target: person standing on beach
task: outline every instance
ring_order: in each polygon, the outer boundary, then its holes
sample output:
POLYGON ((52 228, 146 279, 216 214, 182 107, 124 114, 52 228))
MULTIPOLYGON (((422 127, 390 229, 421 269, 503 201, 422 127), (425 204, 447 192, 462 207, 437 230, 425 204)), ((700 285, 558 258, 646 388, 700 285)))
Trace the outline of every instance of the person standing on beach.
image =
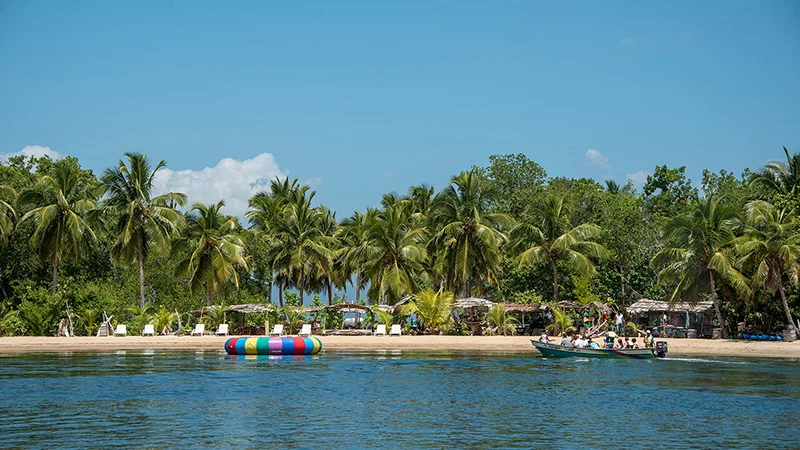
POLYGON ((621 334, 622 333, 622 329, 624 318, 622 312, 619 312, 616 317, 616 329, 617 334, 621 334))

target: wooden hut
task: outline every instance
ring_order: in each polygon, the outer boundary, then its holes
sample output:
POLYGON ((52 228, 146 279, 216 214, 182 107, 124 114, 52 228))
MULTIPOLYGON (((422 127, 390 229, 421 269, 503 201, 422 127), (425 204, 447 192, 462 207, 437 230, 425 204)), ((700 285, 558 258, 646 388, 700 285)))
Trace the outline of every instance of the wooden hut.
POLYGON ((643 298, 630 305, 627 309, 628 314, 636 317, 636 324, 648 328, 653 328, 654 333, 663 336, 665 332, 667 336, 686 337, 711 336, 712 332, 711 324, 704 315, 713 308, 713 302, 705 301, 694 303, 671 303, 643 298))

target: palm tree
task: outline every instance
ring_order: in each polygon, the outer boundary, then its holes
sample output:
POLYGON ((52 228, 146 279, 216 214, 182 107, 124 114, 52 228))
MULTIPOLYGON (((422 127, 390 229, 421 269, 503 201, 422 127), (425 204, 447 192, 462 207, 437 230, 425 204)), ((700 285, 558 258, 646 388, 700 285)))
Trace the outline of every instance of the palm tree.
POLYGON ((496 328, 497 332, 507 337, 509 333, 513 334, 516 330, 517 319, 508 315, 506 309, 500 304, 496 304, 491 308, 490 308, 486 315, 487 324, 491 327, 496 328))
POLYGON ((73 258, 76 262, 86 256, 85 247, 96 241, 96 237, 85 216, 95 205, 95 200, 81 183, 80 176, 80 169, 72 160, 62 160, 54 163, 52 176, 43 174, 32 188, 24 191, 20 195, 18 201, 19 205, 30 205, 34 207, 21 218, 17 225, 18 229, 30 220, 34 222, 35 228, 30 240, 31 247, 36 250, 42 262, 50 262, 52 266, 52 276, 51 291, 56 292, 58 269, 65 256, 73 258))
POLYGON ((145 304, 144 273, 144 260, 149 254, 151 247, 167 251, 170 247, 170 237, 177 232, 182 216, 174 207, 183 205, 186 200, 185 194, 172 192, 153 196, 153 179, 157 171, 167 164, 162 160, 151 170, 150 162, 145 155, 137 153, 125 153, 128 163, 120 161, 116 167, 107 168, 101 179, 102 190, 107 197, 103 204, 103 209, 116 219, 116 231, 118 240, 111 250, 112 261, 116 264, 125 266, 136 262, 138 266, 140 290, 140 308, 143 309, 145 304))
POLYGON ((324 273, 329 270, 335 253, 330 250, 331 238, 325 235, 322 226, 323 216, 320 210, 309 206, 314 195, 313 191, 308 197, 304 195, 295 199, 288 204, 272 225, 272 230, 274 238, 274 256, 275 266, 287 271, 300 292, 301 305, 304 299, 304 292, 310 283, 310 279, 315 273, 324 273))
POLYGON ((356 210, 352 216, 343 220, 339 230, 339 240, 342 244, 342 248, 344 249, 343 260, 345 271, 356 274, 356 281, 355 286, 356 292, 355 299, 357 304, 360 300, 360 293, 365 284, 364 264, 374 255, 377 250, 372 244, 370 237, 370 232, 375 220, 378 210, 370 208, 364 215, 356 210))
POLYGON ((463 297, 470 297, 473 287, 478 286, 483 292, 483 283, 493 283, 496 277, 495 268, 499 266, 501 261, 500 247, 508 240, 500 229, 511 225, 512 221, 506 214, 487 213, 491 195, 474 170, 453 177, 450 184, 435 197, 431 210, 431 221, 440 230, 431 239, 431 247, 441 259, 441 267, 448 287, 460 287, 463 297))
POLYGON ((794 199, 800 194, 800 159, 800 153, 796 153, 790 156, 788 149, 784 145, 783 149, 786 157, 786 162, 774 161, 768 163, 762 168, 756 171, 751 178, 751 185, 758 186, 764 189, 770 197, 777 195, 782 195, 794 199))
POLYGON ((709 198, 695 200, 693 212, 674 218, 666 224, 663 234, 666 247, 662 249, 653 257, 652 264, 657 270, 660 279, 675 286, 669 300, 674 301, 678 298, 685 298, 691 301, 698 301, 703 294, 709 294, 714 306, 719 327, 724 325, 717 294, 717 276, 725 281, 740 295, 748 296, 750 291, 742 274, 736 269, 727 249, 731 247, 735 231, 740 225, 740 220, 737 212, 717 199, 709 198))
POLYGON ((765 201, 754 201, 746 205, 747 228, 745 234, 736 241, 737 250, 743 255, 746 263, 756 267, 753 283, 754 287, 762 287, 774 294, 780 292, 782 304, 790 330, 795 324, 787 299, 783 283, 784 273, 793 284, 797 284, 800 273, 800 234, 796 234, 797 226, 797 218, 785 209, 780 209, 765 201))
POLYGON ((436 292, 431 289, 425 289, 415 294, 413 299, 403 306, 402 311, 404 315, 416 314, 417 318, 422 329, 430 331, 434 330, 441 331, 450 323, 451 317, 451 307, 454 297, 453 293, 440 290, 436 292))
POLYGON ((568 332, 575 331, 574 322, 574 318, 569 315, 564 309, 556 307, 552 304, 550 309, 553 314, 553 322, 547 326, 550 333, 554 335, 563 332, 568 332))
POLYGON ((11 186, 0 185, 0 247, 4 246, 8 243, 8 239, 13 230, 16 217, 16 213, 12 205, 4 200, 1 196, 4 196, 12 202, 16 199, 17 193, 11 186))
POLYGON ((593 224, 582 224, 572 227, 569 218, 569 208, 564 202, 564 197, 554 196, 546 199, 542 208, 542 218, 536 222, 522 222, 511 231, 512 249, 520 252, 519 261, 520 267, 543 263, 550 263, 553 274, 553 302, 558 302, 560 289, 557 262, 564 261, 579 275, 591 276, 596 272, 590 257, 605 259, 610 255, 602 245, 593 241, 601 232, 601 228, 593 224))
POLYGON ((182 238, 178 240, 175 246, 176 250, 189 250, 189 255, 178 265, 177 275, 189 277, 190 289, 193 293, 202 286, 205 291, 207 307, 211 305, 211 297, 220 291, 229 280, 238 288, 238 278, 236 267, 248 268, 244 255, 244 242, 234 233, 239 226, 235 218, 221 214, 220 210, 224 205, 224 201, 220 201, 216 204, 206 205, 195 203, 187 216, 182 238))
POLYGON ((412 223, 410 209, 407 202, 400 202, 376 214, 375 220, 370 224, 369 239, 373 248, 368 251, 368 258, 364 263, 364 269, 370 282, 368 297, 373 300, 377 299, 380 304, 393 304, 403 296, 414 292, 417 288, 416 277, 422 273, 422 264, 426 261, 427 253, 424 246, 426 237, 425 229, 415 227, 412 223))

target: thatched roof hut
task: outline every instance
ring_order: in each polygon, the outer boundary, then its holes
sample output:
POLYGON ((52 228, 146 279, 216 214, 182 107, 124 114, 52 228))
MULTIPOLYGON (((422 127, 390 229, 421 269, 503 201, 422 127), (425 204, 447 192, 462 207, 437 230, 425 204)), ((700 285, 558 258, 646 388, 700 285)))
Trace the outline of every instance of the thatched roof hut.
POLYGON ((370 310, 369 306, 352 303, 340 303, 335 305, 324 307, 334 311, 346 313, 364 313, 370 310))
POLYGON ((482 307, 491 308, 495 303, 481 298, 470 297, 468 298, 459 299, 453 302, 452 307, 455 308, 471 308, 482 307))
POLYGON ((228 306, 225 310, 226 313, 235 312, 246 313, 256 313, 273 311, 276 309, 274 305, 270 304, 242 304, 238 305, 232 305, 228 306))
POLYGON ((548 310, 548 306, 546 304, 534 303, 530 304, 508 303, 499 303, 507 312, 514 313, 531 313, 544 312, 548 310))
POLYGON ((713 308, 713 302, 709 301, 705 301, 694 303, 687 303, 683 302, 670 304, 664 301, 659 301, 642 298, 627 308, 628 314, 637 314, 655 312, 676 312, 685 313, 689 312, 696 313, 703 313, 713 308))

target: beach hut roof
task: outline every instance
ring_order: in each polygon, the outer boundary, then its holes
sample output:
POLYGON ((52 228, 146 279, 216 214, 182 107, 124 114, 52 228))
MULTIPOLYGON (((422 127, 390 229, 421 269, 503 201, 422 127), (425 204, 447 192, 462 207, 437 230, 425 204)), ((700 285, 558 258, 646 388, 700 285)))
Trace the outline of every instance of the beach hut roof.
POLYGON ((339 303, 325 308, 338 312, 351 313, 362 313, 370 310, 369 306, 353 303, 339 303))
POLYGON ((713 303, 710 301, 705 301, 694 303, 689 303, 683 302, 671 304, 665 301, 659 301, 642 298, 627 308, 627 312, 631 314, 636 314, 650 312, 664 312, 668 311, 677 312, 705 312, 713 308, 713 303))
POLYGON ((226 313, 232 312, 249 313, 255 313, 273 311, 275 310, 275 306, 270 304, 241 304, 237 305, 232 305, 228 306, 225 310, 226 313))
POLYGON ((484 307, 491 308, 495 303, 481 298, 470 297, 456 300, 452 305, 452 307, 457 308, 465 308, 484 307))
POLYGON ((610 314, 613 312, 612 308, 607 305, 597 301, 593 301, 583 307, 584 310, 595 310, 602 314, 610 314))
POLYGON ((547 305, 539 303, 526 304, 512 303, 498 303, 508 312, 519 312, 523 313, 536 312, 540 312, 547 311, 548 308, 547 305))

